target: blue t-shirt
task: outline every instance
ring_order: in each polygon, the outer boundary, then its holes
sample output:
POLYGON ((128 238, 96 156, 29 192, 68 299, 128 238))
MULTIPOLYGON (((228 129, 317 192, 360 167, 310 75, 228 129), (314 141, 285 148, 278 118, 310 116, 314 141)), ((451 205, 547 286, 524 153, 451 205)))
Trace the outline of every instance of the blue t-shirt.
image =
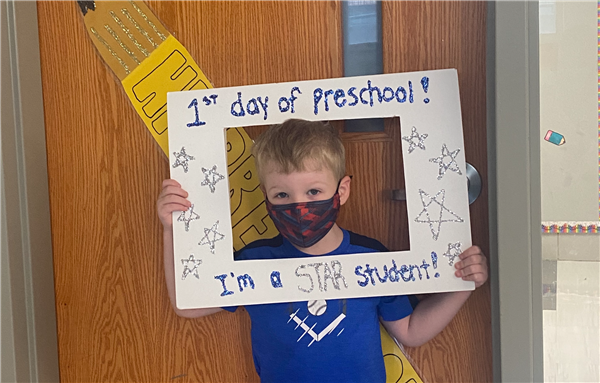
MULTIPOLYGON (((386 376, 382 352, 379 325, 379 317, 387 321, 402 319, 412 313, 412 308, 406 296, 379 297, 252 305, 245 306, 251 318, 251 333, 253 354, 256 370, 262 382, 385 382, 386 376)), ((272 239, 256 241, 235 254, 236 260, 289 258, 311 257, 297 249, 288 241, 280 235, 272 239)), ((376 240, 343 230, 343 241, 337 249, 325 255, 334 255, 386 251, 385 247, 376 240)), ((227 307, 226 310, 235 311, 236 307, 227 307)))

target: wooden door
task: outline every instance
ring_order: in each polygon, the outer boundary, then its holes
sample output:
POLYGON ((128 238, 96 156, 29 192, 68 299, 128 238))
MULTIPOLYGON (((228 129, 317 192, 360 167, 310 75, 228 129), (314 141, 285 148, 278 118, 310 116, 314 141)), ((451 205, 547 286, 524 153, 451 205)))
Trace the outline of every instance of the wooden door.
MULTIPOLYGON (((38 2, 38 7, 50 193, 61 381, 151 381, 258 382, 252 361, 248 318, 244 310, 192 320, 177 317, 170 307, 163 278, 161 228, 154 209, 161 181, 170 175, 167 161, 128 102, 123 89, 95 51, 85 31, 76 2, 38 2)), ((148 5, 181 43, 186 47, 216 87, 338 77, 343 75, 340 2, 182 2, 148 1, 148 5)), ((485 2, 400 2, 383 2, 384 71, 388 73, 454 67, 459 71, 467 160, 481 172, 486 185, 485 88, 485 2)), ((343 133, 348 153, 348 173, 355 175, 351 201, 343 210, 339 223, 347 228, 379 239, 391 249, 408 249, 405 205, 389 198, 390 189, 403 189, 398 120, 386 122, 386 132, 371 135, 343 133)), ((489 285, 475 292, 458 316, 443 333, 423 347, 407 350, 426 381, 492 381, 489 285)), ((487 196, 485 192, 471 207, 473 240, 488 252, 487 196)), ((259 128, 248 129, 252 137, 261 132, 259 128)))

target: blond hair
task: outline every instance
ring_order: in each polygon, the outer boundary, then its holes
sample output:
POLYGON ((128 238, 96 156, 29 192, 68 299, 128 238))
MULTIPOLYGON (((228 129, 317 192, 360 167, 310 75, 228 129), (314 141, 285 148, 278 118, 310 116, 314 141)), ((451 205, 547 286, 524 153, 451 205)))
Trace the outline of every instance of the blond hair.
POLYGON ((282 172, 288 174, 294 171, 306 171, 308 163, 313 166, 317 166, 316 170, 320 170, 324 167, 332 171, 334 176, 339 180, 345 175, 345 150, 337 131, 331 125, 316 121, 310 121, 298 119, 290 119, 280 124, 273 125, 258 137, 253 147, 252 152, 255 157, 256 166, 261 183, 264 182, 264 173, 267 163, 273 163, 282 172))

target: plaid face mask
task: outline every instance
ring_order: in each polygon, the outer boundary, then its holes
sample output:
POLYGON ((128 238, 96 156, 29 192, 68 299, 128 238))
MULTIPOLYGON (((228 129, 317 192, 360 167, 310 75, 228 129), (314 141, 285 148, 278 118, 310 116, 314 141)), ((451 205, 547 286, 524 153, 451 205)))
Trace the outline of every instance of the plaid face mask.
POLYGON ((279 232, 294 245, 302 248, 306 248, 312 246, 325 236, 333 226, 338 216, 340 205, 340 195, 336 192, 333 197, 327 200, 298 203, 293 203, 281 205, 274 205, 266 199, 266 207, 269 214, 279 232))

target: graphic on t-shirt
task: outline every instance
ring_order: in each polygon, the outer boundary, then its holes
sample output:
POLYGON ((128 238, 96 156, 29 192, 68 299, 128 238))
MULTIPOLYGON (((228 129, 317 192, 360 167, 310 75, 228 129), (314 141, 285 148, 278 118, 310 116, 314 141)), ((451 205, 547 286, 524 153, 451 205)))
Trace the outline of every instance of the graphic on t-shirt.
MULTIPOLYGON (((341 312, 336 318, 320 331, 315 317, 323 315, 327 309, 327 302, 324 300, 307 301, 307 310, 309 313, 302 320, 298 315, 301 309, 298 309, 289 316, 288 324, 292 320, 297 324, 294 330, 298 329, 299 327, 304 331, 297 341, 298 343, 307 334, 312 338, 307 347, 310 347, 315 341, 319 342, 336 329, 346 316, 344 312, 341 312), (313 324, 309 323, 314 320, 313 324), (307 320, 311 321, 307 324, 307 320)), ((337 333, 337 337, 343 332, 344 328, 343 328, 337 333)), ((344 308, 345 306, 345 300, 344 302, 344 308)))
POLYGON ((423 206, 423 210, 419 214, 415 220, 415 222, 424 223, 428 223, 434 240, 437 240, 439 236, 441 228, 441 224, 445 222, 465 222, 457 214, 450 210, 444 205, 445 201, 445 189, 441 190, 433 197, 421 189, 419 191, 423 206))

